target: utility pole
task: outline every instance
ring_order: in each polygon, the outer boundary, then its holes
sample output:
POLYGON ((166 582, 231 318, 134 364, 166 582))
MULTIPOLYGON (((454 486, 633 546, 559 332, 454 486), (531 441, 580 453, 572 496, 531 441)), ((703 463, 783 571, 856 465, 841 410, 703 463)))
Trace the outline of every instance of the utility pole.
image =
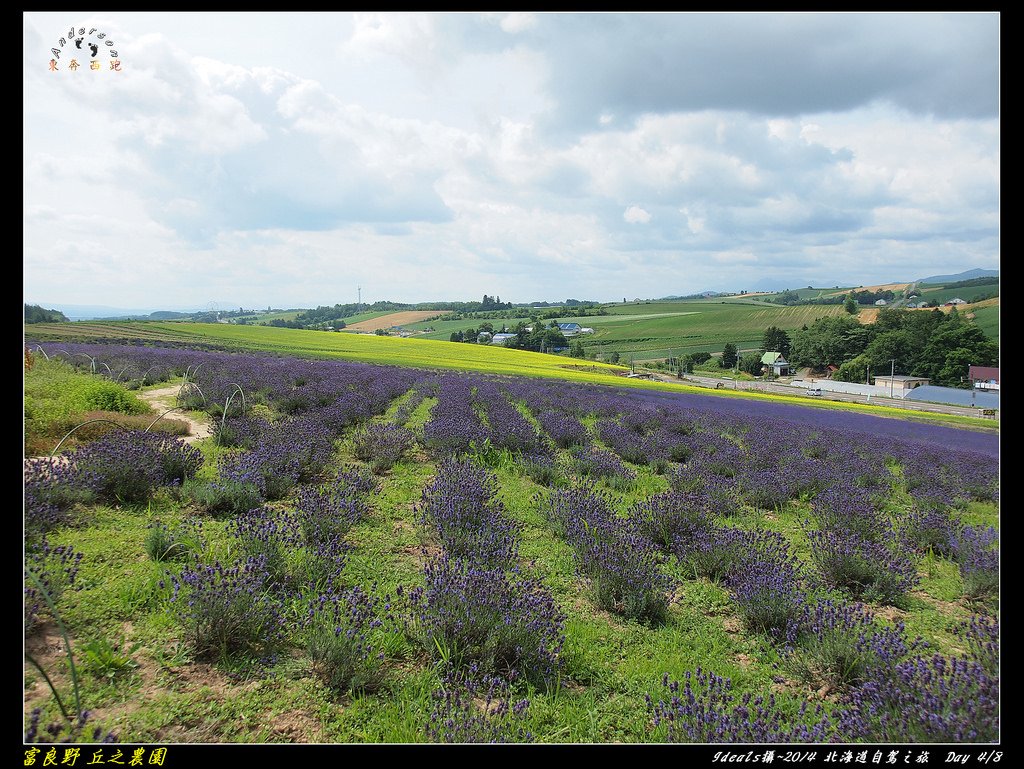
POLYGON ((891 365, 890 388, 890 398, 894 397, 893 393, 894 389, 894 367, 895 359, 891 359, 891 365))
POLYGON ((357 314, 361 314, 361 286, 357 286, 358 297, 357 314))
POLYGON ((870 364, 868 364, 867 367, 867 371, 866 376, 865 385, 870 385, 870 364))

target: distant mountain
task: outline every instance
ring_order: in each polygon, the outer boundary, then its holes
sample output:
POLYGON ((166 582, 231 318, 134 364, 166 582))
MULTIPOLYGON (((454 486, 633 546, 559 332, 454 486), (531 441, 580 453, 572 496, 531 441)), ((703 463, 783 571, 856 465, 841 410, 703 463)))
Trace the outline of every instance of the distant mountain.
POLYGON ((933 276, 919 279, 915 282, 932 284, 935 283, 941 283, 954 282, 983 277, 999 277, 999 271, 976 268, 958 274, 933 276))
POLYGON ((71 320, 90 320, 98 318, 137 316, 146 316, 157 308, 135 309, 130 309, 99 305, 54 304, 54 307, 62 312, 71 320))
POLYGON ((705 298, 715 297, 725 295, 724 293, 710 290, 704 290, 706 291, 697 292, 693 294, 683 295, 673 295, 663 297, 656 301, 664 301, 681 300, 705 298))
MULTIPOLYGON (((207 311, 201 308, 172 311, 155 307, 141 308, 124 308, 100 305, 54 304, 51 306, 62 312, 71 320, 122 319, 128 318, 137 319, 166 319, 188 316, 207 311)), ((236 309, 240 306, 217 302, 218 307, 221 311, 236 309)))

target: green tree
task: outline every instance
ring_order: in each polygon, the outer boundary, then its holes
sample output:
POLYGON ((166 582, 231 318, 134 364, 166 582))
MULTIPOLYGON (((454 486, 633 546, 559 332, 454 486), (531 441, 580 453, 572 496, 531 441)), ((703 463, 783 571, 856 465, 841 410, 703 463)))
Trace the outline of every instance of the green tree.
POLYGON ((739 362, 739 369, 744 372, 759 377, 762 373, 761 355, 755 352, 743 355, 739 362))
POLYGON ((737 364, 737 349, 736 345, 730 342, 724 346, 723 353, 720 364, 722 368, 731 368, 737 364))
POLYGON ((841 364, 834 376, 835 379, 848 382, 864 383, 867 375, 868 359, 866 355, 859 355, 841 364))
POLYGON ((839 366, 845 361, 862 353, 874 337, 874 331, 871 326, 865 326, 859 323, 857 319, 848 315, 819 318, 810 327, 793 332, 791 346, 791 362, 798 366, 806 366, 818 370, 823 370, 829 365, 839 366))
POLYGON ((788 360, 791 349, 791 341, 787 332, 775 326, 771 326, 764 331, 762 343, 762 349, 767 352, 779 352, 788 360))
POLYGON ((844 310, 848 313, 852 315, 858 314, 859 310, 857 303, 851 294, 847 294, 844 304, 844 310))
POLYGON ((36 323, 68 322, 68 318, 58 310, 46 309, 38 305, 32 305, 24 304, 24 313, 25 323, 31 324, 36 323))
POLYGON ((586 357, 585 349, 581 341, 577 340, 570 345, 570 356, 576 358, 582 359, 586 357))
POLYGON ((613 351, 608 358, 609 362, 613 364, 619 364, 621 357, 617 351, 613 351))
POLYGON ((954 387, 963 385, 961 378, 966 379, 969 365, 986 366, 998 365, 998 345, 986 337, 980 327, 957 319, 947 321, 933 335, 919 356, 913 371, 914 375, 931 377, 933 383, 954 387))
POLYGON ((901 330, 878 334, 865 350, 864 355, 871 366, 880 372, 883 367, 889 367, 892 360, 895 360, 898 366, 909 370, 913 368, 915 352, 911 335, 901 330))

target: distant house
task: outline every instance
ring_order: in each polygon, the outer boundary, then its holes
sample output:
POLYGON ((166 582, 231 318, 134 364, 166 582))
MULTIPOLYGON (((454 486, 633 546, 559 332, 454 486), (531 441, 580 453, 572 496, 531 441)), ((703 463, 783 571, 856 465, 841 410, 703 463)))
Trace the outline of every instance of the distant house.
POLYGON ((975 389, 984 390, 999 390, 999 367, 972 366, 969 367, 969 379, 975 389))
POLYGON ((594 329, 589 327, 582 327, 579 333, 584 334, 592 334, 594 333, 594 329))
POLYGON ((490 340, 490 344, 495 345, 503 345, 508 339, 517 337, 517 334, 513 333, 500 332, 493 335, 490 340))
POLYGON ((950 306, 963 305, 968 303, 959 297, 955 297, 945 303, 945 306, 950 306))
POLYGON ((887 305, 887 301, 883 299, 879 299, 874 303, 876 307, 877 306, 885 306, 887 305))
POLYGON ((581 333, 582 329, 581 325, 577 323, 559 323, 558 327, 565 337, 573 336, 581 333))
POLYGON ((874 377, 874 385, 880 390, 902 397, 911 390, 921 386, 929 385, 931 379, 923 377, 915 377, 903 375, 897 375, 893 376, 886 375, 874 377))
POLYGON ((765 373, 769 373, 778 376, 785 376, 789 374, 790 366, 781 353, 777 352, 767 352, 761 357, 762 369, 765 373))

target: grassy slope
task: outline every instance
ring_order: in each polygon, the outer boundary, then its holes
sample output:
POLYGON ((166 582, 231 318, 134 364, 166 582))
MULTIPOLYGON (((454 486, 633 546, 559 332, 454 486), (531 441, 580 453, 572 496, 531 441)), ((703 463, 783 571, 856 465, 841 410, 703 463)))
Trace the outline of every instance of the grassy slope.
MULTIPOLYGON (((648 360, 701 351, 717 351, 727 342, 733 342, 743 347, 759 346, 765 328, 774 325, 786 330, 796 329, 818 318, 842 313, 842 306, 807 306, 785 307, 749 300, 707 300, 684 302, 653 302, 633 303, 605 306, 608 315, 560 319, 564 322, 575 322, 594 329, 595 333, 582 338, 586 347, 609 353, 615 351, 638 360, 648 360)), ((413 329, 432 325, 436 332, 426 335, 430 339, 447 340, 452 332, 479 325, 483 320, 465 320, 413 324, 413 329)), ((503 324, 512 327, 525 318, 489 320, 498 329, 503 324)))
POLYGON ((976 298, 994 293, 998 294, 999 286, 996 282, 995 284, 950 289, 940 288, 925 288, 922 294, 922 299, 929 301, 935 301, 941 304, 958 297, 968 302, 972 302, 976 298))
POLYGON ((974 321, 985 333, 989 337, 999 342, 999 306, 991 306, 989 307, 984 307, 974 310, 975 317, 974 321))
POLYGON ((632 355, 639 360, 673 356, 688 352, 720 350, 726 342, 732 342, 743 348, 760 345, 765 328, 774 325, 786 330, 796 329, 819 318, 839 314, 843 309, 839 306, 805 306, 787 307, 767 305, 763 303, 709 300, 704 302, 658 303, 620 306, 608 309, 612 315, 589 319, 585 323, 595 329, 595 335, 586 338, 585 343, 599 345, 602 352, 618 351, 622 355, 632 355))

